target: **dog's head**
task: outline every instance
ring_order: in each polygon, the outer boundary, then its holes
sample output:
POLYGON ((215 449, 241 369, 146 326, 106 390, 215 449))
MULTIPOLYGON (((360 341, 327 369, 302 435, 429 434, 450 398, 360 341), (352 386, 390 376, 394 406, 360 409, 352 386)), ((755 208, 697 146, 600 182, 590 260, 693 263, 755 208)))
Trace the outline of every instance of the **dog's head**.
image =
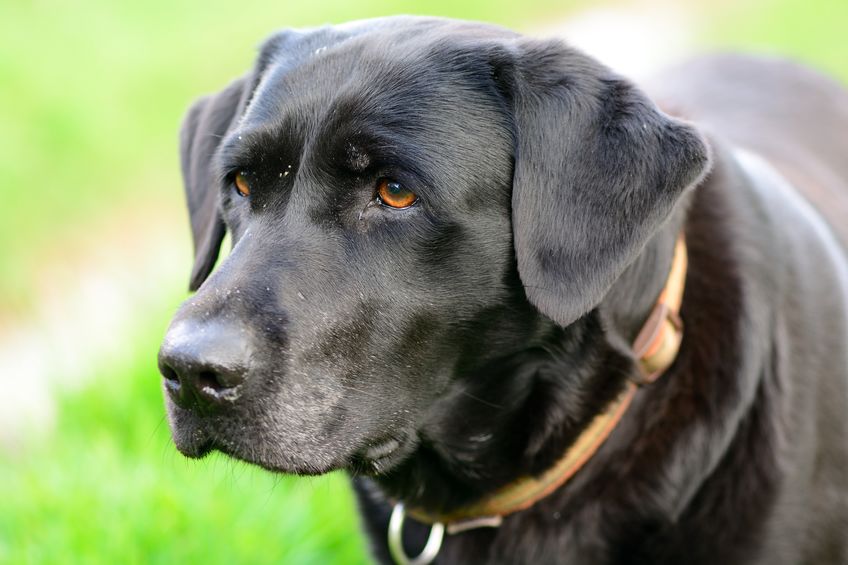
POLYGON ((171 425, 178 449, 194 457, 215 449, 278 471, 316 473, 367 462, 377 471, 389 470, 416 449, 423 429, 443 412, 445 392, 464 379, 508 389, 501 378, 506 368, 554 328, 568 326, 595 307, 707 166, 707 148, 693 128, 664 115, 628 82, 558 41, 531 40, 492 26, 423 18, 390 18, 316 30, 282 32, 265 43, 255 69, 220 93, 200 100, 190 109, 181 134, 182 163, 196 252, 191 287, 199 291, 179 309, 159 353, 171 425), (234 248, 215 272, 210 274, 226 231, 230 232, 234 248))

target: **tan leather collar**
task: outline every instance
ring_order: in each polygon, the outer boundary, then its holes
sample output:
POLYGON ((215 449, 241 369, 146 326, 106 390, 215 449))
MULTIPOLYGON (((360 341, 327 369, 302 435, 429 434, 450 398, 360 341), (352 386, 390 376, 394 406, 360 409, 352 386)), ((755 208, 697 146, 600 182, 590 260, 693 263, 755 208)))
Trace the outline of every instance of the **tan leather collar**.
POLYGON ((563 485, 588 462, 608 437, 626 412, 639 386, 653 383, 673 362, 681 345, 683 326, 679 316, 687 271, 687 249, 682 235, 676 243, 673 261, 665 286, 633 345, 634 356, 638 358, 641 374, 637 381, 628 381, 626 388, 602 413, 598 414, 555 465, 540 476, 521 478, 507 485, 478 502, 446 515, 434 515, 415 509, 409 509, 410 515, 425 523, 445 525, 449 534, 484 526, 498 526, 504 516, 528 508, 563 485))

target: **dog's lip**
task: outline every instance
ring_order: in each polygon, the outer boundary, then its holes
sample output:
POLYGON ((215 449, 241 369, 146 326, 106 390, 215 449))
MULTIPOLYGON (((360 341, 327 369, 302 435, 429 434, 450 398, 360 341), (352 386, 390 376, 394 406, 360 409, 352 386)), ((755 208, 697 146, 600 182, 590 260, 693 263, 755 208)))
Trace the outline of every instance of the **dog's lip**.
POLYGON ((300 464, 293 462, 264 457, 257 457, 254 453, 247 452, 239 445, 231 442, 204 438, 202 440, 186 443, 174 441, 178 450, 187 457, 194 459, 201 459, 213 451, 217 452, 234 459, 258 466, 270 472, 308 476, 321 475, 341 467, 340 465, 311 465, 304 463, 300 464))
POLYGON ((194 459, 199 459, 204 457, 210 453, 215 447, 212 442, 200 428, 195 428, 191 433, 191 437, 184 437, 174 436, 174 443, 178 450, 185 456, 194 459))
POLYGON ((363 455, 369 459, 374 460, 378 460, 389 456, 397 449, 401 446, 401 442, 395 438, 391 437, 377 443, 371 445, 365 449, 363 455))
POLYGON ((354 455, 352 463, 358 471, 363 471, 368 474, 377 475, 384 474, 399 464, 413 451, 414 443, 406 436, 390 435, 371 441, 354 455))
POLYGON ((313 456, 301 458, 283 449, 259 450, 255 449, 241 437, 234 437, 231 433, 236 423, 226 418, 204 416, 181 408, 168 400, 169 421, 173 443, 180 453, 191 459, 200 459, 215 451, 227 456, 262 468, 275 473, 303 475, 321 475, 339 469, 346 468, 348 460, 346 454, 327 452, 320 456, 309 450, 302 451, 313 456))

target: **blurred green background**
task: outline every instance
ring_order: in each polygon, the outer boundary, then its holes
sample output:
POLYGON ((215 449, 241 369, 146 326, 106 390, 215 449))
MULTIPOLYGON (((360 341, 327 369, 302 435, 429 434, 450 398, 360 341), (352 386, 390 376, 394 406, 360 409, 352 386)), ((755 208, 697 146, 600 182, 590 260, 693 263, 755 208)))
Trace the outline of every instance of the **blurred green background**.
POLYGON ((344 475, 305 480, 275 476, 214 455, 200 462, 183 459, 170 444, 155 361, 156 350, 169 318, 185 294, 191 255, 178 169, 176 134, 182 114, 193 98, 219 88, 250 66, 260 40, 279 27, 309 26, 396 13, 430 14, 491 21, 524 31, 587 35, 608 48, 653 61, 721 47, 789 54, 848 80, 848 3, 843 0, 727 0, 684 3, 658 0, 610 3, 491 0, 413 2, 341 2, 153 0, 133 3, 102 0, 5 0, 0 11, 0 377, 0 563, 365 563, 367 558, 344 475), (655 52, 638 50, 653 41, 655 52))

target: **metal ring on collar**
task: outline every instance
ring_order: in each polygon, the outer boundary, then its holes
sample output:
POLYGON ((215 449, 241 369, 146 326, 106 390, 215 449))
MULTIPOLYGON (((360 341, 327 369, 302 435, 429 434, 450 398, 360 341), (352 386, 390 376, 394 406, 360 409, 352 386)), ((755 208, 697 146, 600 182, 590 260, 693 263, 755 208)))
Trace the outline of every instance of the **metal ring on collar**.
POLYGON ((405 511, 403 503, 396 503, 393 509, 388 528, 388 546, 391 554, 397 565, 428 565, 433 561, 439 552, 442 544, 445 528, 444 524, 439 522, 432 525, 429 536, 424 548, 417 557, 411 558, 405 553, 402 541, 402 533, 405 516, 405 511))

